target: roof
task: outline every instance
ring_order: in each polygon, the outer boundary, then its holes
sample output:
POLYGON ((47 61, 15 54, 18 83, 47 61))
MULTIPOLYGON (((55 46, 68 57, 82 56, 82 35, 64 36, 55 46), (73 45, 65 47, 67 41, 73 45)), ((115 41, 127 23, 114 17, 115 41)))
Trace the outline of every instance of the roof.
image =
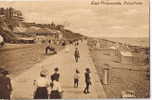
POLYGON ((131 52, 127 51, 120 51, 121 55, 126 56, 133 56, 131 52))
POLYGON ((111 45, 110 49, 118 49, 116 47, 112 46, 111 45))
POLYGON ((19 39, 28 40, 34 40, 34 38, 33 37, 23 38, 23 37, 19 39))

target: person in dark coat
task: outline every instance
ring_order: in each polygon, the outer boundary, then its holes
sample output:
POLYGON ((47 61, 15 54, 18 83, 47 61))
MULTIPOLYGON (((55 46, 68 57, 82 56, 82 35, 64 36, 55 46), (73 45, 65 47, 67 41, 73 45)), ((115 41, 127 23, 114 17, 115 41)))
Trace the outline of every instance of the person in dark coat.
POLYGON ((55 67, 54 72, 51 76, 52 77, 50 77, 52 82, 51 82, 50 86, 53 87, 53 81, 55 80, 59 80, 60 75, 58 71, 60 70, 57 68, 56 69, 55 67))
POLYGON ((55 67, 54 72, 51 76, 52 83, 54 80, 59 80, 60 74, 58 73, 59 69, 57 67, 56 69, 55 67))
POLYGON ((84 75, 85 75, 85 82, 86 86, 84 90, 85 95, 86 94, 91 92, 89 90, 91 83, 90 70, 89 68, 86 68, 86 71, 84 75))
POLYGON ((0 99, 10 99, 11 97, 10 98, 12 90, 11 80, 7 75, 9 74, 8 71, 1 69, 0 76, 0 99))
POLYGON ((77 62, 78 62, 79 57, 80 59, 80 54, 78 48, 76 48, 75 51, 74 55, 76 63, 77 62))

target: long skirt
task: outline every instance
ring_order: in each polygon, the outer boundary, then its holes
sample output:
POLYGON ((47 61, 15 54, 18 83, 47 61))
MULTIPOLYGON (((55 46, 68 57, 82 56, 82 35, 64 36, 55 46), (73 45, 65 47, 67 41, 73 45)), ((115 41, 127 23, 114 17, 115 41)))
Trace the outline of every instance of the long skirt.
POLYGON ((0 93, 0 99, 10 99, 10 93, 0 93))
POLYGON ((46 87, 38 87, 35 93, 34 99, 48 99, 48 92, 46 87))
POLYGON ((55 90, 53 90, 52 92, 51 90, 50 99, 61 99, 61 95, 59 91, 55 90))

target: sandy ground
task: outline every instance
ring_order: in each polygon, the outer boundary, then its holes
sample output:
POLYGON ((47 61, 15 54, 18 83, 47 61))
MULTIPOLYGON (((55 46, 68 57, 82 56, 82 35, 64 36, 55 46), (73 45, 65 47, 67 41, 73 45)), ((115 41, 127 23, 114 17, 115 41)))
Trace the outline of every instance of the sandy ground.
POLYGON ((15 76, 19 74, 25 70, 26 70, 30 68, 35 64, 43 60, 48 57, 44 53, 44 48, 47 46, 44 44, 21 44, 23 45, 19 44, 8 44, 6 45, 5 46, 5 47, 0 49, 0 65, 1 65, 0 67, 3 67, 7 69, 11 73, 10 75, 14 77, 15 76))
POLYGON ((102 51, 97 51, 93 50, 95 51, 90 51, 90 53, 95 64, 96 68, 98 72, 98 74, 102 81, 103 77, 103 70, 105 62, 107 64, 108 64, 113 67, 115 67, 110 70, 110 84, 106 85, 103 85, 108 98, 120 98, 121 96, 121 91, 129 89, 130 90, 134 90, 137 98, 144 98, 149 96, 149 92, 150 88, 149 80, 147 80, 145 69, 148 65, 146 66, 138 66, 126 65, 118 63, 113 62, 118 59, 117 58, 112 56, 104 55, 102 51), (142 71, 138 71, 128 70, 125 68, 133 68, 141 70, 142 71), (118 69, 121 68, 123 69, 118 69))

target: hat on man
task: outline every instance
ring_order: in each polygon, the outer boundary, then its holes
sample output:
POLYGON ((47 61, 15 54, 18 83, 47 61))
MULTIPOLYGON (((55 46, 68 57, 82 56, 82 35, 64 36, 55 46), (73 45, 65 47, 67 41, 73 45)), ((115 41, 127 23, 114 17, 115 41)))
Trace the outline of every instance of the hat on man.
POLYGON ((90 73, 90 69, 88 68, 86 68, 86 71, 90 73))
POLYGON ((53 70, 55 71, 58 71, 59 69, 57 67, 53 70))

